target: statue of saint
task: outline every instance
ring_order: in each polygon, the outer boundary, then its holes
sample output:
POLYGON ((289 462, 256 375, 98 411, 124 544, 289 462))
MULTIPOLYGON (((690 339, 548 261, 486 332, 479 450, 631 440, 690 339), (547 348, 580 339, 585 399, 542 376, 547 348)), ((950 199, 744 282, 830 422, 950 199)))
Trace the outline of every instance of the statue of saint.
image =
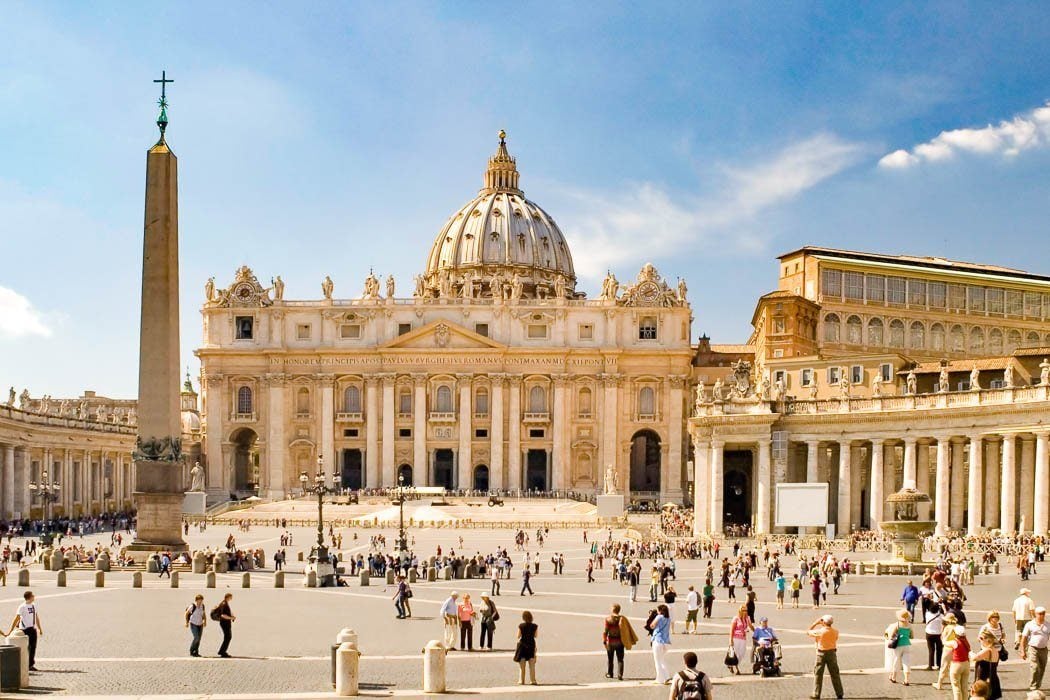
POLYGON ((413 279, 414 285, 413 297, 418 298, 422 298, 425 294, 425 290, 424 279, 422 275, 415 275, 413 279))
POLYGON ((96 422, 104 422, 105 418, 105 410, 103 406, 99 405, 96 410, 96 422))
POLYGON ((331 276, 326 275, 323 281, 321 286, 323 295, 326 300, 331 300, 334 289, 334 284, 330 277, 331 276))
POLYGON ((464 275, 461 288, 461 294, 464 299, 472 299, 474 294, 473 279, 470 275, 464 275))
POLYGON ((81 401, 77 409, 77 417, 83 419, 87 419, 87 405, 85 401, 81 401))
POLYGON ((285 287, 285 284, 280 276, 278 274, 273 281, 273 285, 274 295, 275 300, 283 300, 285 287))
POLYGON ((760 384, 760 395, 761 399, 765 401, 769 401, 771 397, 771 384, 767 376, 763 378, 760 384))
POLYGON ((706 400, 706 386, 702 379, 696 384, 695 393, 694 408, 697 415, 701 414, 701 408, 706 400))
POLYGON ((1040 386, 1050 386, 1050 360, 1044 358, 1040 365, 1040 386))
POLYGON ((50 395, 44 395, 40 401, 39 412, 44 414, 49 413, 50 409, 50 395))
POLYGON ((917 392, 917 378, 914 370, 910 370, 906 378, 906 393, 910 395, 915 395, 917 392))
POLYGON ((815 372, 811 378, 809 390, 810 390, 810 400, 816 400, 818 396, 818 385, 817 376, 815 372))
POLYGON ((515 272, 511 284, 511 300, 517 300, 521 299, 523 292, 523 283, 519 274, 515 272))
POLYGON ((191 483, 190 492, 203 492, 206 488, 204 483, 205 473, 199 461, 194 463, 194 467, 190 470, 191 483))
POLYGON ((489 281, 489 285, 490 293, 494 301, 501 300, 503 296, 502 285, 502 280, 497 270, 493 274, 489 281))
POLYGON ((68 400, 62 400, 59 405, 59 415, 64 417, 67 413, 69 408, 68 400))
MULTIPOLYGON (((849 398, 850 394, 850 381, 847 372, 843 371, 840 375, 840 380, 839 384, 840 392, 842 398, 849 398)), ((844 370, 847 368, 841 368, 844 370)))
POLYGON ((28 389, 23 389, 23 391, 19 397, 19 408, 23 410, 29 410, 30 396, 28 389))
POLYGON ((948 392, 950 383, 949 374, 946 364, 940 368, 938 383, 938 389, 940 393, 944 393, 948 392))
POLYGON ((775 396, 776 400, 784 400, 786 396, 786 379, 782 376, 776 380, 775 385, 775 396))
POLYGON ((871 391, 872 397, 877 398, 881 397, 882 393, 882 380, 880 374, 875 374, 872 380, 871 385, 871 391))
POLYGON ((606 495, 614 495, 618 493, 617 475, 614 468, 611 464, 606 468, 605 477, 604 491, 606 495))
POLYGON ((370 299, 376 299, 379 297, 380 287, 379 282, 371 270, 369 274, 366 278, 364 285, 364 297, 370 299))
POLYGON ((979 378, 980 372, 975 363, 971 371, 969 376, 970 384, 970 390, 975 391, 980 389, 979 378))
POLYGON ((686 302, 687 288, 685 280, 681 278, 679 278, 677 286, 677 296, 679 303, 685 304, 686 302))
POLYGON ((609 270, 602 283, 601 291, 599 296, 601 299, 612 300, 616 300, 619 284, 615 276, 609 270))
POLYGON ((394 276, 391 274, 389 274, 386 280, 386 295, 388 299, 393 299, 395 295, 396 284, 394 276))
POLYGON ((1012 364, 1007 364, 1004 370, 1003 379, 1003 384, 1004 388, 1013 388, 1014 384, 1014 370, 1012 364))
POLYGON ((714 400, 719 401, 723 400, 723 388, 724 384, 722 379, 718 378, 715 382, 713 387, 712 394, 714 400))
POLYGON ((6 405, 10 407, 14 406, 16 398, 16 389, 12 386, 9 390, 9 395, 8 400, 6 405))
POLYGON ((206 302, 210 302, 214 299, 215 289, 214 277, 209 277, 205 284, 205 298, 206 302))
POLYGON ((559 274, 555 279, 554 283, 555 295, 557 299, 564 299, 566 296, 566 283, 564 277, 559 274))

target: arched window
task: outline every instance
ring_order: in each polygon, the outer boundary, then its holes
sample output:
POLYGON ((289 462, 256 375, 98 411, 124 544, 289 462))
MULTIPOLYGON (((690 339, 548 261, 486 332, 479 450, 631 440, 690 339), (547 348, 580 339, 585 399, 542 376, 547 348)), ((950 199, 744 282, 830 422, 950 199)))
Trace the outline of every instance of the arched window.
POLYGON ((1026 345, 1030 347, 1037 347, 1040 343, 1040 337, 1038 333, 1034 331, 1031 331, 1026 334, 1025 341, 1026 345))
POLYGON ((347 413, 358 413, 362 412, 361 403, 361 396, 360 389, 356 386, 349 386, 344 389, 343 400, 343 410, 347 413))
POLYGON ((1047 333, 1045 337, 1045 343, 1048 345, 1050 345, 1050 333, 1047 333))
POLYGON ((580 418, 590 417, 592 413, 592 393, 590 388, 585 387, 580 389, 578 397, 578 414, 580 418))
POLYGON ((824 317, 824 340, 827 342, 840 342, 841 333, 840 318, 834 313, 828 314, 824 317))
POLYGON ((963 352, 965 349, 965 337, 964 332, 961 326, 955 324, 950 331, 950 342, 949 349, 953 352, 963 352))
POLYGON ((969 351, 972 353, 980 353, 985 351, 985 339, 983 329, 976 327, 971 330, 969 337, 969 351))
POLYGON ((931 349, 938 351, 944 351, 946 338, 944 326, 938 323, 934 323, 930 329, 931 349))
POLYGON ((903 321, 895 320, 891 321, 889 328, 889 346, 895 348, 903 348, 905 339, 905 329, 903 321))
POLYGON ((530 389, 529 396, 529 413, 545 413, 547 410, 546 405, 546 394, 542 386, 534 386, 530 389))
POLYGON ((655 416, 655 393, 653 387, 641 387, 639 394, 639 415, 643 417, 650 417, 655 416))
POLYGON ((923 349, 925 346, 925 328, 921 322, 916 321, 911 324, 909 334, 908 347, 915 349, 923 349))
POLYGON ((884 343, 884 328, 882 320, 878 318, 871 318, 868 323, 868 339, 867 344, 871 346, 882 346, 884 343))
POLYGON ((988 349, 990 354, 997 355, 1003 354, 1004 342, 1003 334, 1001 329, 995 328, 989 332, 988 341, 988 349))
POLYGON ((487 416, 489 413, 489 397, 487 389, 483 388, 479 388, 475 395, 475 414, 482 416, 487 416))
POLYGON ((296 414, 310 414, 310 394, 309 389, 302 387, 298 389, 296 396, 296 414))
POLYGON ((846 342, 856 345, 861 345, 863 342, 863 330, 861 318, 855 315, 848 317, 846 323, 846 342))
POLYGON ((1007 335, 1006 346, 1006 353, 1011 354, 1021 345, 1021 333, 1017 330, 1010 330, 1007 335))
POLYGON ((237 396, 237 413, 248 414, 253 413, 253 396, 252 389, 247 386, 243 386, 238 389, 237 396))
POLYGON ((453 412, 451 389, 446 384, 438 387, 436 394, 436 412, 443 413, 449 413, 453 412))

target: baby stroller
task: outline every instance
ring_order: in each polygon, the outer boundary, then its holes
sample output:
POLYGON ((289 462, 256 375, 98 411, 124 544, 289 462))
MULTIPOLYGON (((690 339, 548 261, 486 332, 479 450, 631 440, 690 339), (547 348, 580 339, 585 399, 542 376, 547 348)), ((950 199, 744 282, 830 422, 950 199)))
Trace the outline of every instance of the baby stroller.
POLYGON ((754 674, 764 677, 773 677, 781 675, 781 667, 782 653, 781 646, 778 640, 771 640, 767 638, 763 638, 754 646, 752 654, 752 669, 754 674))

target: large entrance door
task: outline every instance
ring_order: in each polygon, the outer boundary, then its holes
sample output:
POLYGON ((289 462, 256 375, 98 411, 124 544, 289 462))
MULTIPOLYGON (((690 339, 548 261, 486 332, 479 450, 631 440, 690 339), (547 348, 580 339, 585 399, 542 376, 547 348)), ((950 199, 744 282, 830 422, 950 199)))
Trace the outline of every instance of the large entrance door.
POLYGON ((248 428, 243 428, 230 437, 234 445, 233 490, 238 493, 253 491, 258 483, 258 452, 256 444, 258 437, 254 431, 248 428))
POLYGON ((630 461, 630 490, 633 495, 639 493, 647 493, 658 494, 660 490, 661 452, 660 437, 655 432, 648 430, 641 430, 634 434, 631 442, 630 461))
POLYGON ((479 465, 475 467, 473 477, 473 489, 477 491, 487 491, 489 488, 489 468, 485 465, 479 465))
POLYGON ((363 457, 362 450, 358 449, 344 449, 343 453, 341 477, 341 487, 345 489, 357 490, 362 488, 364 479, 363 470, 363 457))
POLYGON ((453 450, 449 449, 439 449, 435 451, 434 474, 433 485, 442 487, 450 490, 454 488, 454 457, 453 450))
POLYGON ((529 449, 527 453, 526 462, 525 489, 532 491, 548 491, 547 470, 547 451, 540 449, 529 449))
POLYGON ((724 457, 724 469, 723 486, 724 512, 723 519, 724 525, 750 525, 752 516, 751 498, 752 472, 752 451, 726 451, 724 457))

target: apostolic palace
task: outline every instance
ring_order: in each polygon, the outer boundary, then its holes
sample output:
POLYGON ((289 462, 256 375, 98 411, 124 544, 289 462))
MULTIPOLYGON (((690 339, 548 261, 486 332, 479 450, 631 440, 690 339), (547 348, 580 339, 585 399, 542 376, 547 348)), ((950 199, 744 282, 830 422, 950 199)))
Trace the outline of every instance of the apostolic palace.
MULTIPOLYGON (((578 290, 570 246, 552 216, 525 197, 502 131, 480 192, 445 221, 411 286, 367 272, 361 285, 336 294, 343 281, 324 276, 312 298, 290 299, 279 275, 266 285, 245 265, 221 286, 208 280, 202 311, 200 396, 188 379, 182 395, 184 473, 198 460, 204 468, 209 502, 252 495, 276 500, 300 495, 299 475, 323 468, 333 487, 350 490, 410 485, 481 491, 601 493, 608 471, 630 502, 691 504, 698 533, 720 532, 728 525, 751 525, 758 533, 782 531, 774 501, 778 483, 828 483, 828 521, 838 533, 872 527, 889 517, 885 497, 907 484, 929 493, 938 530, 1047 532, 1050 511, 1050 276, 952 260, 805 247, 777 258, 775 290, 758 298, 747 343, 721 346, 695 334, 685 281, 666 279, 648 262, 623 283, 610 272, 595 299, 578 290)), ((13 390, 0 410, 0 511, 4 517, 41 515, 37 489, 50 478, 65 485, 52 513, 85 513, 129 506, 134 485, 135 403, 94 396, 58 399, 13 390)))

